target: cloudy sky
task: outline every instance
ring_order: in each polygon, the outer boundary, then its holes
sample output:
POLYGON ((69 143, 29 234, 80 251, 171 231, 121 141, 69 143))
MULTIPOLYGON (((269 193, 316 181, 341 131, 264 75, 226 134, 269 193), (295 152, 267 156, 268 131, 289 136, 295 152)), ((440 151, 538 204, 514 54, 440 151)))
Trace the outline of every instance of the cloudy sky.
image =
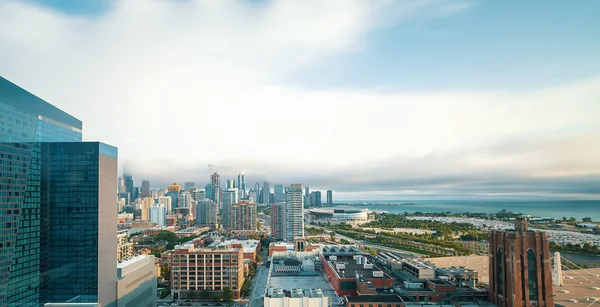
POLYGON ((205 185, 209 174, 208 164, 214 164, 224 180, 244 170, 249 185, 265 180, 283 184, 299 182, 314 189, 333 189, 337 199, 397 199, 515 197, 600 199, 600 18, 600 1, 465 1, 437 0, 407 1, 347 0, 249 1, 136 0, 44 1, 0 0, 0 75, 84 121, 84 140, 100 140, 119 147, 120 163, 132 167, 136 184, 148 178, 157 189, 171 182, 195 181, 205 185))

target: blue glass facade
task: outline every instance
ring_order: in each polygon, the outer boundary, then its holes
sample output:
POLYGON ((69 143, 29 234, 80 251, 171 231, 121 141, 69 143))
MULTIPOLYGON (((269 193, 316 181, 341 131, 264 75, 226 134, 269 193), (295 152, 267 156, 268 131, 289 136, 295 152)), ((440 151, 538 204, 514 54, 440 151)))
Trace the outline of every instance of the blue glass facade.
POLYGON ((43 197, 49 197, 42 192, 42 163, 44 142, 82 142, 82 122, 5 79, 0 76, 0 256, 0 306, 16 305, 21 306, 37 306, 40 302, 42 267, 43 243, 50 237, 41 222, 47 217, 42 204, 43 197))

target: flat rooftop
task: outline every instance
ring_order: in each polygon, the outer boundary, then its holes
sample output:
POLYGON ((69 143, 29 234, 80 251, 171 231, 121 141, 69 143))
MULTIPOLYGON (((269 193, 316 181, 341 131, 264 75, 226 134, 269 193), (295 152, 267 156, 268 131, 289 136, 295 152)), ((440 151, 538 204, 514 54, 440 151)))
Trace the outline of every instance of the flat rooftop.
POLYGON ((324 296, 331 297, 337 297, 333 288, 331 284, 327 281, 323 275, 317 275, 313 276, 271 276, 270 281, 267 287, 281 288, 283 290, 290 290, 296 288, 302 289, 304 291, 309 291, 313 288, 321 289, 324 296))
POLYGON ((431 258, 427 258, 428 261, 432 262, 439 268, 448 268, 453 266, 458 267, 464 267, 468 269, 474 270, 478 272, 478 278, 480 282, 489 283, 489 260, 488 256, 458 256, 456 257, 447 257, 431 258))
MULTIPOLYGON (((326 257, 328 263, 331 264, 336 273, 342 278, 355 278, 357 273, 365 278, 373 278, 373 271, 382 271, 386 276, 386 278, 392 278, 388 275, 385 272, 379 268, 377 266, 373 265, 373 269, 365 269, 363 264, 357 264, 352 256, 337 256, 337 260, 329 260, 329 257, 326 257), (342 264, 346 265, 344 269, 337 269, 335 264, 342 264), (344 272, 343 274, 340 272, 344 272)), ((370 261, 369 264, 372 264, 370 261)))
POLYGON ((347 300, 352 303, 357 302, 372 302, 393 303, 401 303, 402 301, 398 296, 394 295, 361 295, 359 296, 349 296, 348 295, 347 300))
POLYGON ((260 242, 259 240, 255 240, 251 239, 246 240, 230 239, 231 240, 226 240, 222 242, 218 241, 213 242, 208 246, 213 247, 225 246, 235 244, 241 244, 244 252, 248 253, 249 252, 255 252, 260 242))
MULTIPOLYGON (((586 302, 585 297, 600 297, 600 268, 592 268, 594 269, 576 270, 563 270, 563 286, 558 287, 554 285, 553 290, 555 297, 555 303, 558 304, 570 307, 584 307, 589 305, 593 302, 593 298, 586 302), (569 300, 572 299, 579 301, 575 303, 569 300)), ((594 306, 600 306, 600 300, 591 305, 594 306)))

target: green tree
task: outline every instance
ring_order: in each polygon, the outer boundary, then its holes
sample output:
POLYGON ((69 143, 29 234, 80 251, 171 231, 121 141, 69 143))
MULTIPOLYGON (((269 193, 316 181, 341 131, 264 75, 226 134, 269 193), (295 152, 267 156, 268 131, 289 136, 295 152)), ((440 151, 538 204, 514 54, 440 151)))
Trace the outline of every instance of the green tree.
POLYGON ((170 269, 169 267, 165 265, 161 265, 161 275, 165 280, 169 280, 170 278, 170 269))
POLYGON ((331 233, 330 237, 331 241, 334 241, 334 243, 336 239, 335 234, 336 233, 331 233))
POLYGON ((256 262, 258 263, 262 262, 262 256, 259 254, 257 254, 256 257, 256 262))
POLYGON ((585 217, 581 220, 584 222, 592 222, 592 218, 590 217, 585 217))
POLYGON ((161 230, 156 236, 156 240, 161 241, 173 242, 177 242, 179 238, 177 236, 174 232, 169 231, 165 230, 161 230))
POLYGON ((231 302, 233 297, 233 295, 232 291, 229 287, 225 287, 223 290, 223 301, 227 302, 231 302))

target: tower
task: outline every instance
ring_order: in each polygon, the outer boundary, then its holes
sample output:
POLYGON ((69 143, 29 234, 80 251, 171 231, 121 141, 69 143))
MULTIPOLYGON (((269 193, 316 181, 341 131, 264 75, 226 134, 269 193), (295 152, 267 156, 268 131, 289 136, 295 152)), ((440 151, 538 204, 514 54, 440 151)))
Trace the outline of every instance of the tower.
POLYGON ((240 172, 238 175, 238 190, 242 191, 241 192, 241 198, 246 198, 246 185, 244 172, 240 172))
POLYGON ((265 181, 264 180, 263 185, 262 196, 263 204, 269 204, 270 202, 270 189, 269 182, 265 181))
POLYGON ((563 278, 561 260, 560 252, 556 251, 554 253, 554 258, 553 279, 553 286, 562 286, 563 284, 563 278))
POLYGON ((304 209, 304 205, 302 191, 302 186, 299 184, 292 184, 286 196, 286 237, 287 241, 292 242, 295 238, 300 237, 304 237, 304 221, 303 217, 304 209))
POLYGON ((211 194, 212 200, 216 205, 220 209, 221 201, 220 178, 218 172, 214 172, 211 176, 211 194))
POLYGON ((489 241, 489 300, 500 307, 535 306, 554 306, 552 282, 552 272, 550 268, 550 256, 548 236, 543 232, 528 230, 527 220, 523 218, 516 218, 514 231, 492 231, 489 241))
POLYGON ((332 190, 327 190, 327 205, 331 205, 333 204, 332 197, 332 190))

